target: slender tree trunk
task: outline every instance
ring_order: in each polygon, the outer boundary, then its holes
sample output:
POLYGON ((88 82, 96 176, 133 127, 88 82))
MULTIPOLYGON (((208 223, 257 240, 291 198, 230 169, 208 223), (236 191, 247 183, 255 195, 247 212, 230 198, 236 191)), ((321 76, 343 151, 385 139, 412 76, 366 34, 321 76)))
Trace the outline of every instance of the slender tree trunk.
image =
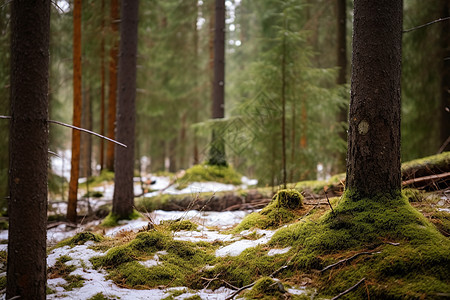
MULTIPOLYGON (((105 8, 105 4, 104 0, 101 0, 101 18, 102 16, 101 25, 101 48, 100 52, 101 60, 101 94, 100 117, 100 134, 104 136, 105 134, 105 58, 105 31, 104 33, 105 27, 105 21, 103 13, 105 8)), ((99 139, 100 141, 100 167, 102 171, 104 167, 104 145, 105 143, 103 139, 99 139)))
POLYGON ((354 0, 354 21, 351 94, 349 125, 347 171, 346 188, 357 192, 359 197, 372 196, 378 193, 388 194, 401 189, 400 154, 401 67, 402 6, 402 0, 354 0))
POLYGON ((136 73, 137 53, 138 31, 138 14, 139 0, 122 0, 121 12, 122 12, 121 26, 119 72, 119 98, 117 120, 117 139, 127 145, 127 148, 117 146, 116 151, 115 170, 121 170, 115 174, 115 183, 112 212, 120 218, 128 218, 133 211, 134 201, 134 191, 133 187, 134 167, 135 131, 136 109, 135 111, 136 88, 136 73))
POLYGON ((177 171, 176 158, 177 140, 176 136, 175 138, 171 139, 169 143, 168 157, 169 161, 169 172, 174 173, 177 171))
MULTIPOLYGON (((74 26, 73 43, 73 121, 73 125, 79 127, 81 126, 82 99, 81 88, 81 28, 81 0, 74 0, 73 22, 74 26)), ((67 214, 67 219, 72 222, 76 222, 77 218, 77 203, 78 183, 80 163, 80 131, 76 130, 72 130, 72 147, 71 172, 69 186, 69 192, 67 214)))
MULTIPOLYGON (((339 85, 343 85, 347 83, 347 78, 346 80, 347 72, 347 47, 346 38, 347 34, 346 27, 346 0, 337 0, 336 14, 337 18, 337 65, 339 69, 337 78, 336 83, 339 85)), ((345 172, 345 164, 346 154, 343 152, 338 154, 335 173, 345 172)), ((338 121, 342 124, 347 124, 348 120, 348 110, 347 106, 340 109, 338 117, 338 121)), ((346 131, 343 127, 339 132, 340 138, 345 141, 347 140, 347 135, 346 131)))
MULTIPOLYGON (((119 10, 119 0, 111 0, 111 27, 113 42, 113 44, 110 50, 109 75, 109 90, 108 113, 108 137, 113 139, 115 138, 116 116, 117 83, 118 50, 118 39, 119 10)), ((115 145, 112 143, 107 143, 106 164, 106 169, 114 172, 114 165, 115 145)))
MULTIPOLYGON (((225 0, 216 0, 215 13, 215 23, 214 46, 214 69, 213 92, 212 118, 217 119, 224 118, 224 97, 225 75, 225 0)), ((213 128, 209 162, 208 164, 226 166, 227 164, 225 154, 225 146, 223 137, 221 132, 215 128, 213 128)))
POLYGON ((9 234, 8 243, 6 299, 46 299, 46 248, 47 202, 48 155, 48 101, 49 65, 50 0, 39 1, 15 0, 11 2, 11 66, 10 81, 11 117, 10 124, 9 209, 9 234))
POLYGON ((286 158, 286 77, 285 79, 286 73, 286 38, 287 37, 283 36, 282 52, 281 57, 281 106, 282 110, 281 121, 281 131, 282 153, 282 172, 283 188, 286 189, 287 185, 287 181, 286 158))
MULTIPOLYGON (((450 20, 442 21, 441 28, 441 49, 442 53, 441 57, 442 59, 441 82, 441 103, 440 107, 441 117, 440 127, 441 145, 442 143, 441 151, 450 151, 450 78, 450 20)), ((448 0, 441 0, 441 5, 442 9, 441 18, 450 17, 450 5, 448 0)))
MULTIPOLYGON (((81 158, 80 173, 80 177, 88 177, 92 176, 92 135, 88 134, 83 134, 81 137, 81 158)), ((90 97, 90 89, 88 86, 83 93, 84 97, 82 102, 83 111, 81 120, 82 128, 92 131, 92 103, 90 97)))
MULTIPOLYGON (((195 81, 195 86, 198 87, 199 70, 198 66, 199 60, 199 55, 198 50, 199 52, 198 39, 199 41, 197 25, 198 17, 198 1, 194 0, 197 7, 197 12, 196 17, 193 23, 193 27, 194 33, 193 37, 194 47, 194 67, 193 65, 195 77, 194 79, 195 81)), ((197 133, 194 129, 193 136, 193 165, 199 164, 199 157, 198 142, 197 133)), ((198 123, 198 115, 199 115, 198 111, 200 107, 200 103, 199 98, 196 93, 194 96, 194 103, 193 120, 194 124, 198 123)))

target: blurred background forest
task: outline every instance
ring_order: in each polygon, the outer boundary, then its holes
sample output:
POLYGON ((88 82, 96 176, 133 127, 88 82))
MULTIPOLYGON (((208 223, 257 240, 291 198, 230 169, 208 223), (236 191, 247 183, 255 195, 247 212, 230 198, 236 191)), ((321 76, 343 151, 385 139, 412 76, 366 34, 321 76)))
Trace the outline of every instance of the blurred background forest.
MULTIPOLYGON (((140 2, 137 79, 136 172, 153 173, 186 169, 207 159, 212 128, 216 128, 225 139, 227 162, 246 176, 258 179, 260 185, 277 185, 282 183, 282 158, 281 120, 283 108, 280 92, 284 89, 286 130, 285 158, 288 183, 345 172, 346 134, 346 113, 350 97, 349 90, 352 23, 352 1, 310 0, 226 0, 225 118, 212 120, 211 115, 215 0, 146 0, 140 2), (340 37, 339 23, 344 20, 345 35, 340 37)), ((443 22, 403 34, 402 105, 402 162, 437 153, 448 136, 448 117, 443 112, 446 99, 441 95, 447 34, 443 22)), ((111 125, 108 111, 115 88, 111 79, 115 75, 114 58, 119 32, 113 28, 117 22, 110 1, 84 0, 82 8, 82 127, 108 136, 111 125)), ((57 1, 52 6, 50 52, 50 119, 71 124, 73 107, 72 73, 73 23, 71 1, 57 1)), ((9 115, 9 46, 10 42, 9 5, 2 5, 0 9, 0 115, 9 115)), ((80 177, 88 177, 108 168, 108 145, 100 139, 82 133, 81 148, 80 177)), ((447 16, 446 0, 404 0, 404 29, 410 28, 447 16)), ((68 168, 70 164, 71 129, 50 125, 50 151, 59 154, 51 159, 50 188, 63 167, 68 168)), ((5 206, 7 191, 9 121, 0 119, 0 198, 5 206)))

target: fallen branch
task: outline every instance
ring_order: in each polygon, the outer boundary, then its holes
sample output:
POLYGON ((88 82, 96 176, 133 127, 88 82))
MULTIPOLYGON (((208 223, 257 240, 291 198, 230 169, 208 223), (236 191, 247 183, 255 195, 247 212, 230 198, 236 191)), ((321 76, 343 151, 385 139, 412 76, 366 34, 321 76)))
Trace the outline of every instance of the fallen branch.
POLYGON ((450 17, 444 17, 446 18, 441 18, 427 23, 422 25, 417 26, 410 29, 404 30, 403 29, 402 33, 405 33, 422 28, 433 24, 439 22, 443 21, 448 20, 450 19, 450 17))
POLYGON ((446 173, 439 174, 426 176, 417 178, 410 179, 402 182, 402 185, 405 186, 413 184, 422 183, 426 182, 428 186, 430 180, 432 184, 433 183, 436 181, 450 179, 450 172, 446 172, 446 173))
POLYGON ((320 272, 323 272, 332 268, 339 265, 352 260, 361 255, 368 254, 372 254, 377 252, 360 252, 348 258, 344 259, 341 260, 324 268, 325 269, 320 270, 320 272))
POLYGON ((327 193, 327 188, 324 188, 324 190, 326 197, 328 203, 330 207, 333 214, 334 214, 334 211, 332 206, 329 200, 327 193))
POLYGON ((353 286, 341 293, 331 299, 331 300, 335 300, 348 293, 359 286, 359 285, 367 279, 363 278, 353 286))

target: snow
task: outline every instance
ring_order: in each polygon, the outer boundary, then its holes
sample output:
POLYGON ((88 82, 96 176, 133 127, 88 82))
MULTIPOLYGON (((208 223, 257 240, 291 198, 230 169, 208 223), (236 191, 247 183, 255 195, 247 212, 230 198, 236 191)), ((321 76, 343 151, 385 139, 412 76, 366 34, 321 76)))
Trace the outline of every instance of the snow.
POLYGON ((286 247, 288 248, 278 249, 273 249, 269 250, 268 254, 266 255, 271 256, 282 254, 288 253, 287 252, 292 248, 290 247, 286 247))
MULTIPOLYGON (((232 256, 237 256, 241 254, 245 250, 252 247, 256 247, 258 245, 266 244, 270 239, 273 235, 275 231, 265 230, 256 230, 257 235, 262 235, 262 237, 256 240, 239 240, 227 246, 218 249, 215 254, 219 257, 232 256)), ((241 231, 241 235, 245 234, 241 231)))

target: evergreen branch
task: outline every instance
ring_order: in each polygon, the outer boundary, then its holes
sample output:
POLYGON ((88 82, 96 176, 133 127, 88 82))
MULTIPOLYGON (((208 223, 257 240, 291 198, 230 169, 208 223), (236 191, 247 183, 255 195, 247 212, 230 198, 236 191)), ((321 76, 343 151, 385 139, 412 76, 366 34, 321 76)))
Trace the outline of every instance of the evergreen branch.
MULTIPOLYGON (((112 139, 99 134, 89 130, 71 125, 61 122, 53 120, 47 120, 47 122, 63 126, 77 130, 102 138, 121 146, 126 148, 128 147, 124 144, 112 139)), ((11 119, 11 116, 8 116, 0 115, 0 119, 11 119)))
POLYGON ((424 24, 405 30, 402 31, 402 33, 405 33, 413 31, 417 29, 419 29, 433 24, 439 22, 443 21, 448 20, 450 19, 450 17, 444 17, 446 18, 441 18, 424 24))

